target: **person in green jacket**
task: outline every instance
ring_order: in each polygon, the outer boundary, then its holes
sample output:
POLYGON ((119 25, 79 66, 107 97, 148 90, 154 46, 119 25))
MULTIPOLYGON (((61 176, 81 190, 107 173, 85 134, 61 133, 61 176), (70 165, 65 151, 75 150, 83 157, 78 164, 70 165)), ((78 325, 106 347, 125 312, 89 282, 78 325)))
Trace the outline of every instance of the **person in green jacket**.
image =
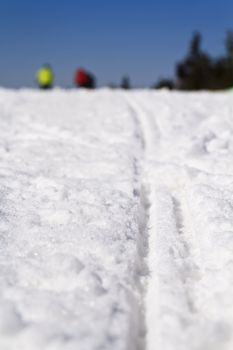
POLYGON ((48 89, 52 88, 54 80, 54 75, 51 67, 49 64, 45 64, 39 69, 36 75, 36 79, 38 86, 42 89, 48 89))

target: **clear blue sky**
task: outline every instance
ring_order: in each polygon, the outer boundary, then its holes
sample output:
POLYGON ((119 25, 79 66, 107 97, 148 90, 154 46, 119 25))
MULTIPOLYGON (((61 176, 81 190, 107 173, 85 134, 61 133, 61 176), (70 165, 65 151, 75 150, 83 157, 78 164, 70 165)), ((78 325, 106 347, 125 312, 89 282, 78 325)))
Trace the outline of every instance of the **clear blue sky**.
POLYGON ((193 32, 198 29, 203 35, 203 47, 213 55, 224 53, 223 43, 226 29, 233 29, 233 0, 227 0, 127 0, 0 0, 0 85, 11 87, 32 86, 35 72, 42 63, 52 63, 56 77, 56 84, 64 86, 71 85, 73 72, 77 66, 83 66, 92 71, 96 76, 100 86, 111 82, 119 83, 122 75, 127 74, 131 77, 132 84, 138 86, 149 86, 160 77, 172 76, 174 72, 174 63, 183 57, 187 50, 188 43, 193 32))

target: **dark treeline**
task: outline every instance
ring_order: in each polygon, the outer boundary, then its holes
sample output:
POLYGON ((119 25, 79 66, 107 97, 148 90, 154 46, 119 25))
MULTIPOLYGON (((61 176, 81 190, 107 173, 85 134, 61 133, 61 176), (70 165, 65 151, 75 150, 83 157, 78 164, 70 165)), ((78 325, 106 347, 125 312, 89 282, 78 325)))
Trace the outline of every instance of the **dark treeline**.
POLYGON ((161 79, 153 88, 159 88, 166 87, 170 89, 176 88, 182 90, 221 90, 228 89, 233 87, 233 32, 229 31, 226 36, 225 43, 225 55, 218 57, 213 57, 202 49, 201 45, 202 41, 202 36, 198 32, 193 35, 187 54, 176 66, 175 71, 176 76, 174 80, 166 79, 161 79))
MULTIPOLYGON (((228 30, 225 40, 225 54, 219 57, 213 57, 202 49, 202 35, 198 32, 194 33, 191 39, 186 56, 179 62, 175 66, 175 78, 173 79, 162 78, 151 87, 157 89, 165 88, 169 89, 188 90, 192 91, 197 90, 223 90, 233 88, 233 32, 228 30)), ((130 89, 131 87, 130 81, 128 76, 124 76, 119 88, 130 89)), ((110 87, 118 87, 115 85, 110 85, 110 87)))

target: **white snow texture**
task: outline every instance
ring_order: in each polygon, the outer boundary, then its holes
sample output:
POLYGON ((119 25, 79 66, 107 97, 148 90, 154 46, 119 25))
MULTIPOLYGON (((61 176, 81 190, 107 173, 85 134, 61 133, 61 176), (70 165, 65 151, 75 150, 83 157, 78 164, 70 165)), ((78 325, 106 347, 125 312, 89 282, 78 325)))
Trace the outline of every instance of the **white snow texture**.
POLYGON ((14 90, 0 89, 0 350, 233 350, 233 92, 213 93, 194 93, 139 91, 126 92, 103 89, 94 92, 56 89, 52 91, 14 90))

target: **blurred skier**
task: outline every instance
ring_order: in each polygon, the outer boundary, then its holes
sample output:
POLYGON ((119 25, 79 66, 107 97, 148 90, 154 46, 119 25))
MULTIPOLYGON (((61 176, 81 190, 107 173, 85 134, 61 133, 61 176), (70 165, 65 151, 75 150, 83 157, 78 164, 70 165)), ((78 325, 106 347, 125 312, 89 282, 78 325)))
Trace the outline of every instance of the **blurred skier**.
POLYGON ((38 86, 42 89, 48 89, 52 88, 54 80, 54 75, 51 67, 49 64, 45 64, 39 69, 36 75, 36 79, 38 86))
POLYGON ((95 88, 95 79, 93 75, 85 70, 81 68, 76 70, 74 78, 74 84, 78 87, 87 88, 91 89, 95 88))

